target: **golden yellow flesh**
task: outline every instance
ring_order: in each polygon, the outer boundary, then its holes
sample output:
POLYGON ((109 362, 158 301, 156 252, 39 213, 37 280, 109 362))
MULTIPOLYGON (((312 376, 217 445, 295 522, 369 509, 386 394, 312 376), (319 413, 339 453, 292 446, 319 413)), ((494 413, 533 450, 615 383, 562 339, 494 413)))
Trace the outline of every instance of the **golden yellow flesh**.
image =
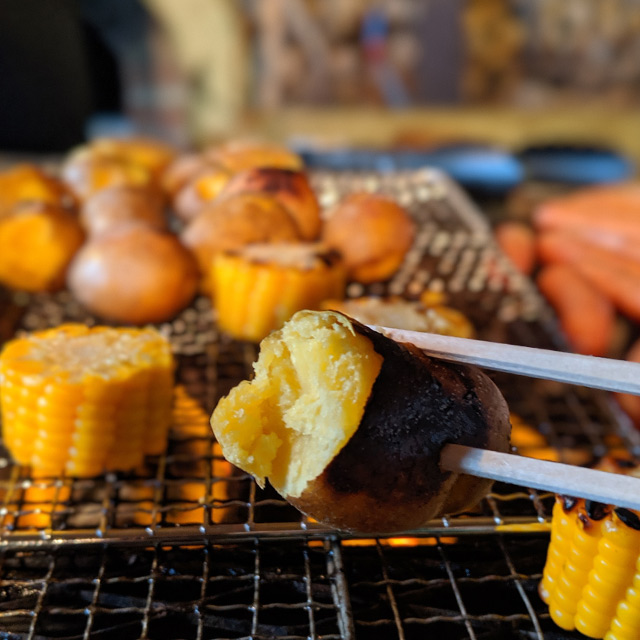
POLYGON ((173 363, 169 342, 153 329, 89 328, 83 325, 65 325, 8 342, 0 356, 0 401, 5 442, 15 460, 20 464, 30 465, 37 474, 89 476, 108 470, 130 470, 142 463, 145 454, 158 454, 165 448, 171 416, 173 377, 173 363))
POLYGON ((309 482, 317 477, 357 430, 373 385, 382 365, 382 357, 375 352, 370 341, 356 332, 345 317, 332 312, 314 313, 299 311, 285 326, 262 341, 259 359, 254 365, 255 377, 251 382, 245 380, 219 402, 212 416, 211 424, 227 460, 251 473, 262 487, 267 479, 283 496, 299 497, 309 482))

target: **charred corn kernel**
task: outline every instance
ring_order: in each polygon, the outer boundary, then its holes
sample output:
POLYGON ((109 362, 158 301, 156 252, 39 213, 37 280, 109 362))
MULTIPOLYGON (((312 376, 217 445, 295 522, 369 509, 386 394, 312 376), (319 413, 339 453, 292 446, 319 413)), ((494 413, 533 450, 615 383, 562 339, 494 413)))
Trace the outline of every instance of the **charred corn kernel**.
POLYGON ((0 355, 0 403, 5 441, 12 456, 20 464, 30 466, 35 474, 55 476, 64 473, 75 476, 93 476, 108 470, 128 471, 141 464, 146 453, 159 453, 166 445, 171 416, 173 373, 173 364, 169 342, 154 329, 94 328, 69 324, 9 341, 0 355))
POLYGON ((554 583, 554 587, 549 596, 549 613, 556 624, 567 631, 575 628, 575 616, 582 591, 588 580, 593 560, 598 550, 598 544, 601 537, 602 520, 593 520, 585 515, 585 502, 581 500, 570 506, 566 501, 562 506, 563 511, 568 510, 572 516, 569 520, 569 525, 565 533, 568 537, 568 545, 562 551, 564 561, 559 575, 554 583))
POLYGON ((219 327, 234 338, 258 342, 272 331, 279 328, 297 311, 303 309, 317 309, 323 299, 344 296, 346 279, 344 267, 338 254, 319 245, 298 243, 300 244, 257 244, 244 247, 238 250, 220 253, 214 259, 212 267, 213 304, 216 309, 219 327))
POLYGON ((619 516, 614 512, 613 516, 605 521, 602 528, 602 537, 598 546, 598 554, 594 560, 588 582, 583 591, 581 600, 578 604, 576 616, 576 628, 584 634, 593 638, 603 638, 611 626, 618 605, 634 577, 637 559, 640 551, 640 531, 633 529, 620 520, 619 516))

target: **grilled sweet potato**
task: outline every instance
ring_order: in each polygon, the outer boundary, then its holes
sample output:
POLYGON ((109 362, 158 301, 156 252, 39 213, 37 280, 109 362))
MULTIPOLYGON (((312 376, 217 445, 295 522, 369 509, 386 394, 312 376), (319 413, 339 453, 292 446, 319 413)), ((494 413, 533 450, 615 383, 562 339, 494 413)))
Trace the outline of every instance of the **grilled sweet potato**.
POLYGON ((262 486, 267 479, 286 500, 316 520, 343 530, 365 533, 400 531, 421 526, 433 516, 468 509, 489 490, 492 482, 440 470, 440 452, 448 442, 503 451, 508 450, 510 427, 507 405, 492 381, 477 368, 448 363, 428 357, 414 347, 397 343, 336 312, 300 311, 283 328, 263 340, 253 380, 243 382, 220 401, 212 416, 212 427, 228 460, 252 474, 262 486))

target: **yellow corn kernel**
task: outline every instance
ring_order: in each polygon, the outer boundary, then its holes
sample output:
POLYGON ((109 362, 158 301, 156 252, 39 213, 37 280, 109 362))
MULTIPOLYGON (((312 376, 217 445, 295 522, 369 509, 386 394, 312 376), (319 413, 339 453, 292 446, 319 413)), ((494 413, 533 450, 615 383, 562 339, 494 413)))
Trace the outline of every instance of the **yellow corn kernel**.
POLYGON ((605 640, 637 640, 640 636, 640 556, 636 562, 635 573, 632 584, 627 589, 623 599, 618 605, 615 616, 612 622, 609 630, 605 636, 605 640))
POLYGON ((558 496, 555 501, 552 513, 551 537, 543 573, 543 577, 539 587, 539 593, 544 602, 548 604, 550 597, 554 592, 570 547, 570 535, 572 528, 572 520, 577 517, 577 513, 564 511, 562 498, 558 496))
POLYGON ((9 341, 0 355, 0 403, 5 441, 12 456, 20 464, 29 466, 39 475, 57 476, 64 473, 76 476, 91 476, 107 471, 129 471, 140 465, 146 453, 158 453, 165 448, 170 423, 172 399, 173 363, 169 342, 154 329, 133 329, 83 326, 69 324, 9 341))
POLYGON ((575 617, 578 604, 584 586, 587 582, 593 559, 597 553, 599 540, 601 536, 602 521, 594 521, 585 517, 584 510, 584 502, 580 501, 570 512, 573 516, 569 521, 569 545, 564 554, 565 561, 559 576, 555 583, 555 588, 549 597, 549 611, 552 618, 562 629, 571 630, 575 628, 575 617))
POLYGON ((213 302, 221 329, 235 338, 257 342, 274 330, 279 328, 297 311, 303 309, 317 309, 324 299, 344 296, 346 279, 344 267, 338 255, 318 245, 298 243, 288 244, 250 245, 234 252, 221 253, 214 258, 212 269, 213 302))

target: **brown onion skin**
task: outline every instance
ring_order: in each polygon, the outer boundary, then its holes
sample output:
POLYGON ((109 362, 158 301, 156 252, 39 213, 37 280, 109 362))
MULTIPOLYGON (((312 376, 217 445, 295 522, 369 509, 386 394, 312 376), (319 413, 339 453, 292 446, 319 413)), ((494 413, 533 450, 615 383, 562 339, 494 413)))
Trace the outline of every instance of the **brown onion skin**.
POLYGON ((323 523, 342 530, 360 533, 405 531, 421 527, 431 518, 455 511, 471 508, 491 487, 490 481, 441 470, 439 465, 440 451, 448 443, 505 451, 509 450, 510 423, 508 406, 494 383, 477 368, 434 359, 412 346, 397 343, 352 320, 356 331, 368 337, 384 360, 357 431, 319 476, 311 482, 300 497, 284 496, 297 508, 323 523))
POLYGON ((157 231, 141 225, 132 225, 86 243, 75 257, 69 269, 67 283, 71 292, 88 310, 104 318, 123 323, 136 325, 161 322, 171 319, 194 298, 198 284, 198 269, 195 259, 186 248, 182 246, 174 235, 157 231))

